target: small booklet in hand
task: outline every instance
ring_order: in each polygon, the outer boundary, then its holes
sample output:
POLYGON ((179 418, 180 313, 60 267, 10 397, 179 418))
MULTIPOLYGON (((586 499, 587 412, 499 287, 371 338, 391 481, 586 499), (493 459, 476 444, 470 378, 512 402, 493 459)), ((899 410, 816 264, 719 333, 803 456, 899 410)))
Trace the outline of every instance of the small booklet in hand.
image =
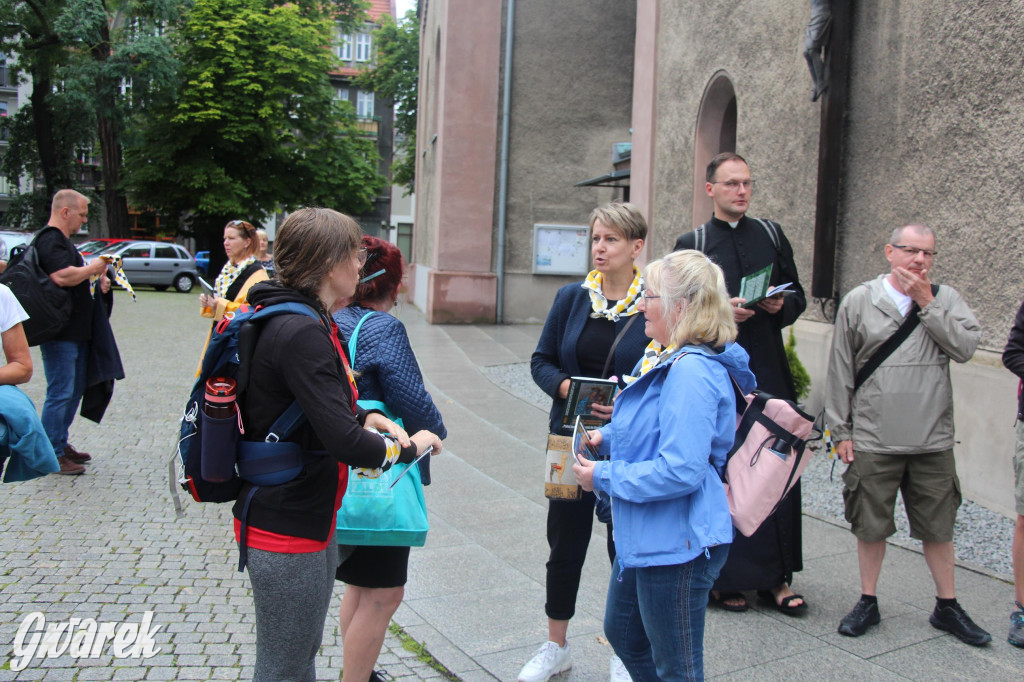
POLYGON ((582 377, 571 377, 565 406, 561 420, 560 429, 563 433, 567 434, 571 432, 578 416, 582 418, 584 426, 599 427, 607 423, 607 420, 593 413, 591 408, 593 404, 611 405, 618 390, 618 384, 616 380, 582 377))
POLYGON ((214 287, 206 281, 201 277, 197 277, 198 283, 200 284, 204 294, 208 296, 213 296, 215 293, 214 287))
POLYGON ((742 278, 738 297, 746 300, 741 307, 746 308, 752 307, 764 299, 780 294, 792 293, 791 287, 793 283, 789 282, 772 287, 769 284, 773 267, 770 263, 768 266, 742 278))
POLYGON ((593 444, 586 428, 583 424, 581 416, 577 416, 574 429, 573 438, 573 454, 576 460, 581 463, 581 456, 592 461, 596 461, 602 458, 596 447, 593 444))

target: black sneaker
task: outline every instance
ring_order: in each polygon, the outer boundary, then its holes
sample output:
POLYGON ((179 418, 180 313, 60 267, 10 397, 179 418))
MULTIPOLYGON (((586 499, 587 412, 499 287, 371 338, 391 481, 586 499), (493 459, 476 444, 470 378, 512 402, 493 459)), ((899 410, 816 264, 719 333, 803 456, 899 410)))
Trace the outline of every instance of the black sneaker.
POLYGON ((957 602, 952 606, 941 607, 937 605, 929 619, 930 624, 935 628, 949 632, 962 641, 972 646, 982 646, 991 642, 991 635, 974 623, 957 602))
POLYGON ((838 631, 842 635, 854 637, 864 634, 870 626, 877 625, 880 621, 880 615, 877 602, 870 602, 864 599, 860 599, 852 610, 841 620, 838 631))
POLYGON ((1024 648, 1024 606, 1020 602, 1016 602, 1017 610, 1012 612, 1010 616, 1011 623, 1007 641, 1014 646, 1024 648))

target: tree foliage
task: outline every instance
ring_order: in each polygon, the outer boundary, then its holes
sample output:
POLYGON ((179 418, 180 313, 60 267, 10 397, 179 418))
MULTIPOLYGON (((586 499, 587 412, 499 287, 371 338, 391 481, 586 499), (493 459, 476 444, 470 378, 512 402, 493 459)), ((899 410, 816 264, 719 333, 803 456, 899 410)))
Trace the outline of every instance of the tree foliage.
POLYGON ((126 147, 126 164, 134 198, 172 217, 184 218, 199 231, 218 231, 229 218, 246 218, 254 222, 276 211, 314 204, 356 213, 369 209, 382 180, 376 170, 377 156, 373 141, 358 136, 352 106, 334 101, 326 73, 336 64, 328 47, 333 37, 339 3, 300 2, 277 5, 265 0, 195 0, 190 12, 171 37, 182 68, 176 92, 152 105, 138 118, 126 147))
POLYGON ((392 183, 406 188, 406 194, 414 192, 416 148, 417 100, 419 53, 419 25, 415 11, 409 10, 398 24, 389 16, 383 16, 380 28, 373 33, 376 46, 375 66, 355 79, 357 85, 374 90, 378 95, 394 100, 396 114, 395 127, 398 153, 392 166, 392 183))
POLYGON ((357 211, 365 206, 380 184, 372 143, 350 135, 355 118, 349 109, 335 110, 327 88, 326 71, 333 63, 328 49, 336 20, 349 29, 365 18, 366 0, 297 0, 279 5, 273 0, 5 0, 0 3, 0 51, 18 56, 7 65, 32 82, 32 98, 3 122, 10 144, 0 169, 16 188, 23 177, 38 178, 33 192, 14 196, 8 217, 13 224, 38 225, 47 218, 50 195, 64 186, 90 193, 81 160, 99 149, 103 176, 102 192, 112 233, 127 232, 127 191, 138 204, 201 222, 217 222, 224 215, 258 218, 276 209, 304 203, 320 203, 357 211), (122 146, 132 164, 128 178, 121 174, 122 146))
POLYGON ((58 95, 64 90, 59 77, 67 62, 67 45, 69 38, 61 32, 61 20, 66 8, 65 0, 25 0, 0 3, 0 52, 19 55, 7 65, 15 74, 26 73, 33 79, 29 102, 3 123, 8 133, 9 151, 4 157, 2 171, 11 182, 13 195, 8 216, 13 225, 42 225, 48 216, 48 194, 63 186, 72 186, 76 150, 89 142, 91 131, 87 103, 76 93, 70 92, 66 98, 58 95), (17 183, 24 171, 42 177, 45 195, 20 194, 17 183))
POLYGON ((31 193, 16 194, 8 217, 13 224, 38 225, 47 218, 50 196, 59 188, 70 187, 85 191, 92 178, 83 176, 84 169, 79 159, 90 158, 98 143, 102 155, 103 177, 102 191, 113 235, 127 235, 127 207, 120 181, 121 144, 120 135, 135 102, 144 102, 149 91, 173 83, 177 67, 162 28, 175 22, 189 5, 189 0, 12 0, 0 4, 0 50, 18 55, 9 67, 32 84, 31 100, 6 122, 9 129, 9 151, 4 158, 0 170, 16 188, 21 177, 43 178, 31 193))

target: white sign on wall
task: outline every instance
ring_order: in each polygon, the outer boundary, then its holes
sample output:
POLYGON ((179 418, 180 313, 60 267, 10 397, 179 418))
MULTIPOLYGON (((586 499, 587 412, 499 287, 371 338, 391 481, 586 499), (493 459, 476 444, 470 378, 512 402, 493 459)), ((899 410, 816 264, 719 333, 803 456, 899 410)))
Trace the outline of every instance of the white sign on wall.
POLYGON ((587 226, 571 225, 556 225, 534 224, 533 274, 560 275, 584 275, 590 271, 589 244, 589 230, 587 226))

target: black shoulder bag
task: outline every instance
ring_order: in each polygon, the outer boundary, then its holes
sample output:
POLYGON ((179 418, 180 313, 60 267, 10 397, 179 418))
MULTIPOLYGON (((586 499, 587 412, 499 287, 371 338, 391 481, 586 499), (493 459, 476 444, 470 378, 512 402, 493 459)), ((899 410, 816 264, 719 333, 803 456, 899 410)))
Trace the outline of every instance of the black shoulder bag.
POLYGON ((24 321, 23 326, 29 346, 35 346, 53 339, 62 331, 69 321, 73 310, 73 302, 69 291, 54 283, 40 265, 36 242, 47 229, 58 229, 50 225, 37 233, 25 249, 14 255, 0 278, 0 283, 8 286, 30 318, 24 321))
MULTIPOLYGON (((911 307, 905 319, 898 328, 872 355, 855 375, 854 392, 858 390, 876 369, 906 340, 918 325, 920 321, 918 314, 921 310, 916 301, 911 307)), ((933 296, 937 295, 940 285, 931 285, 933 296)))

